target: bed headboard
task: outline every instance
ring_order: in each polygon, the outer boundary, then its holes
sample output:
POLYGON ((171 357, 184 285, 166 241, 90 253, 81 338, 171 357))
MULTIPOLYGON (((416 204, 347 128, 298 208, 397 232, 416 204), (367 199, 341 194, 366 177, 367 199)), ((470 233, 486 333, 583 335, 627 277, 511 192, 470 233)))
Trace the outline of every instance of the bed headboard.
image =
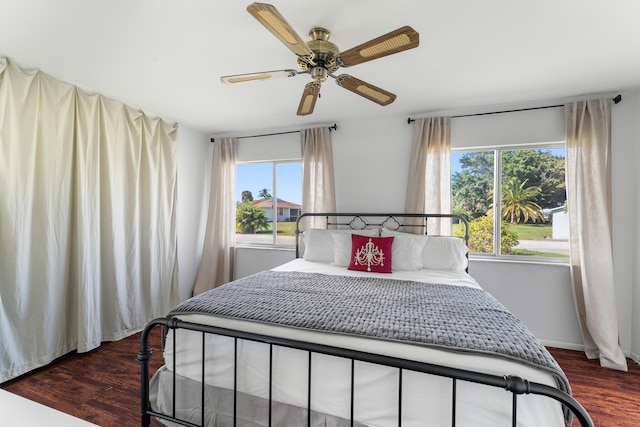
POLYGON ((298 218, 296 222, 295 232, 296 242, 296 258, 300 257, 300 237, 304 230, 303 225, 305 218, 320 218, 323 226, 316 225, 315 228, 337 228, 357 230, 373 229, 382 227, 394 231, 415 232, 416 229, 420 229, 425 235, 428 234, 427 225, 429 219, 449 219, 462 225, 463 231, 461 238, 468 247, 469 237, 469 226, 465 215, 455 214, 399 213, 303 213, 298 218))

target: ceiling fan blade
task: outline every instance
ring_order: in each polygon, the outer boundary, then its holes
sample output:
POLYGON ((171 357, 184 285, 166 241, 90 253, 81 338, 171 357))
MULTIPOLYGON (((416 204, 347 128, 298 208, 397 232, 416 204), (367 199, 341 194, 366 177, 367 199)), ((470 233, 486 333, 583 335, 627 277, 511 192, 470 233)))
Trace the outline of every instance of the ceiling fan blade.
POLYGON ((320 92, 320 82, 310 82, 306 84, 306 85, 302 95, 300 103, 298 108, 297 115, 302 116, 308 115, 312 113, 314 109, 315 104, 320 92))
POLYGON ((396 99, 396 95, 347 74, 344 74, 336 77, 336 83, 340 86, 350 91, 366 98, 380 105, 385 106, 392 103, 396 99))
POLYGON ((407 25, 396 30, 359 45, 353 48, 339 54, 338 61, 341 67, 346 67, 355 65, 375 59, 417 47, 419 44, 419 34, 412 28, 407 25))
POLYGON ((221 82, 228 84, 243 83, 243 82, 261 80, 266 80, 274 78, 289 77, 293 77, 301 73, 297 71, 292 69, 287 69, 285 70, 280 70, 252 73, 224 76, 220 78, 221 82))
POLYGON ((275 7, 269 4, 259 3, 253 3, 247 7, 247 11, 273 34, 295 54, 300 57, 307 58, 313 58, 313 53, 292 27, 288 23, 285 18, 281 15, 275 7))

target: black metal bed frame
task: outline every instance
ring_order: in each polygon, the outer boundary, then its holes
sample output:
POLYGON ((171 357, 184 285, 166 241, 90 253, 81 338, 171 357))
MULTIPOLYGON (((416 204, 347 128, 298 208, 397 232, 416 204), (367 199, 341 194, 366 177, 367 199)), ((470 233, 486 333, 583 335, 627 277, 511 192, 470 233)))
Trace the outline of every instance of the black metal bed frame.
MULTIPOLYGON (((519 395, 528 394, 545 396, 561 403, 567 413, 571 414, 569 420, 574 416, 581 427, 593 427, 594 425, 586 410, 571 396, 554 387, 526 380, 516 376, 500 376, 432 364, 314 343, 211 326, 184 321, 174 317, 154 319, 142 330, 141 347, 138 357, 141 367, 141 427, 148 427, 152 416, 186 426, 199 427, 202 426, 176 418, 176 370, 174 365, 172 370, 173 378, 173 414, 158 413, 152 410, 149 397, 150 391, 150 383, 149 362, 152 356, 152 350, 149 341, 150 332, 157 326, 163 327, 163 344, 168 331, 173 330, 174 349, 177 329, 201 332, 203 344, 207 333, 234 338, 236 352, 238 340, 244 340, 269 344, 269 400, 268 425, 272 427, 272 398, 271 394, 272 352, 274 346, 278 346, 306 351, 309 359, 308 370, 307 418, 309 426, 311 422, 311 360, 314 353, 329 355, 351 360, 351 409, 350 422, 353 427, 354 383, 354 362, 366 362, 396 368, 398 372, 398 397, 395 403, 398 407, 398 426, 402 427, 402 391, 403 371, 413 371, 452 379, 451 427, 456 427, 456 413, 461 409, 456 404, 456 386, 459 381, 470 382, 503 389, 512 393, 512 408, 511 425, 515 427, 517 423, 517 403, 519 395)), ((298 224, 304 216, 326 216, 327 228, 337 225, 345 225, 351 228, 362 229, 373 226, 388 226, 386 222, 397 217, 426 217, 422 214, 303 214, 298 220, 296 228, 296 256, 298 256, 298 224), (329 217, 351 216, 360 224, 354 227, 352 223, 331 223, 329 217), (378 217, 385 218, 382 222, 376 223, 367 222, 363 217, 378 217)), ((204 363, 203 361, 201 395, 201 421, 205 422, 205 402, 204 363)), ((438 217, 453 217, 462 221, 465 227, 465 242, 468 241, 468 225, 465 218, 457 215, 434 215, 438 217)), ((236 381, 237 365, 234 363, 234 396, 238 394, 236 381)), ((237 415, 236 400, 234 397, 234 425, 237 415)), ((206 347, 202 345, 202 360, 205 360, 206 347)))
MULTIPOLYGON (((402 375, 404 370, 414 371, 452 379, 452 405, 451 409, 452 427, 456 425, 456 415, 458 410, 463 410, 456 405, 456 386, 458 381, 466 381, 504 389, 512 393, 512 427, 517 426, 517 400, 519 395, 530 394, 545 396, 560 402, 578 421, 581 427, 594 427, 593 423, 587 412, 574 398, 554 387, 526 380, 516 376, 500 376, 380 355, 376 354, 271 336, 264 335, 187 322, 174 318, 159 318, 150 322, 143 331, 141 341, 141 348, 138 359, 141 364, 141 404, 142 410, 141 426, 149 427, 151 416, 192 427, 202 426, 177 419, 175 413, 175 388, 174 392, 174 414, 165 414, 153 411, 149 401, 149 364, 152 354, 152 350, 149 344, 149 334, 156 326, 161 326, 166 330, 184 329, 203 333, 203 341, 206 334, 215 334, 233 338, 237 349, 237 341, 241 339, 268 344, 271 350, 274 346, 279 346, 306 351, 309 355, 307 409, 307 421, 311 422, 311 355, 317 353, 345 358, 351 360, 351 422, 353 424, 354 381, 353 368, 356 361, 378 364, 398 369, 399 396, 397 401, 398 409, 398 427, 402 425, 402 375)), ((201 420, 205 419, 204 413, 205 409, 204 400, 205 391, 203 382, 201 404, 202 409, 201 420)), ((175 366, 172 370, 174 387, 176 383, 175 366)), ((269 409, 272 407, 271 393, 269 393, 269 409)), ((269 426, 271 426, 271 411, 269 410, 269 426)), ((206 347, 202 346, 203 360, 206 347)), ((270 350, 270 376, 272 363, 270 350)), ((234 383, 234 396, 238 392, 234 383)), ((234 403, 234 420, 236 416, 236 408, 234 403)), ((234 364, 234 380, 237 372, 234 364)))

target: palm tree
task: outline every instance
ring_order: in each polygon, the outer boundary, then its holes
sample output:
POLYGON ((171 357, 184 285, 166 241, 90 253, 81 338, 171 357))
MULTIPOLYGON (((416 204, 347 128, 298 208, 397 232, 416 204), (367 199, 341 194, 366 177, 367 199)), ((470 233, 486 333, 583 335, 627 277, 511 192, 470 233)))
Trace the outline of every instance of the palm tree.
POLYGON ((249 190, 243 190, 241 194, 241 198, 242 202, 249 201, 253 201, 253 199, 252 192, 249 190))
POLYGON ((259 191, 258 196, 259 198, 266 199, 271 198, 272 196, 267 188, 264 188, 259 191))
POLYGON ((541 189, 535 186, 525 187, 528 180, 526 179, 520 184, 514 179, 504 185, 502 193, 502 201, 501 206, 503 219, 509 219, 511 224, 520 223, 522 218, 527 223, 531 218, 535 223, 538 219, 543 220, 542 209, 535 201, 541 193, 541 189))

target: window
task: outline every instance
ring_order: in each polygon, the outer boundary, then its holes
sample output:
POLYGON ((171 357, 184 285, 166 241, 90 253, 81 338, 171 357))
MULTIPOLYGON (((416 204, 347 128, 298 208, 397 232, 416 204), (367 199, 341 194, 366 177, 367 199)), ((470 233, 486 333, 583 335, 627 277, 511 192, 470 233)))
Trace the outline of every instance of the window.
POLYGON ((567 260, 569 255, 565 176, 565 152, 563 143, 540 146, 514 147, 477 151, 452 151, 451 156, 453 211, 466 214, 470 221, 471 234, 470 245, 471 252, 504 257, 522 257, 567 260))
POLYGON ((238 245, 249 244, 295 246, 295 222, 301 213, 302 191, 302 167, 300 161, 284 161, 280 162, 261 162, 241 163, 237 164, 236 191, 236 241, 238 245))

